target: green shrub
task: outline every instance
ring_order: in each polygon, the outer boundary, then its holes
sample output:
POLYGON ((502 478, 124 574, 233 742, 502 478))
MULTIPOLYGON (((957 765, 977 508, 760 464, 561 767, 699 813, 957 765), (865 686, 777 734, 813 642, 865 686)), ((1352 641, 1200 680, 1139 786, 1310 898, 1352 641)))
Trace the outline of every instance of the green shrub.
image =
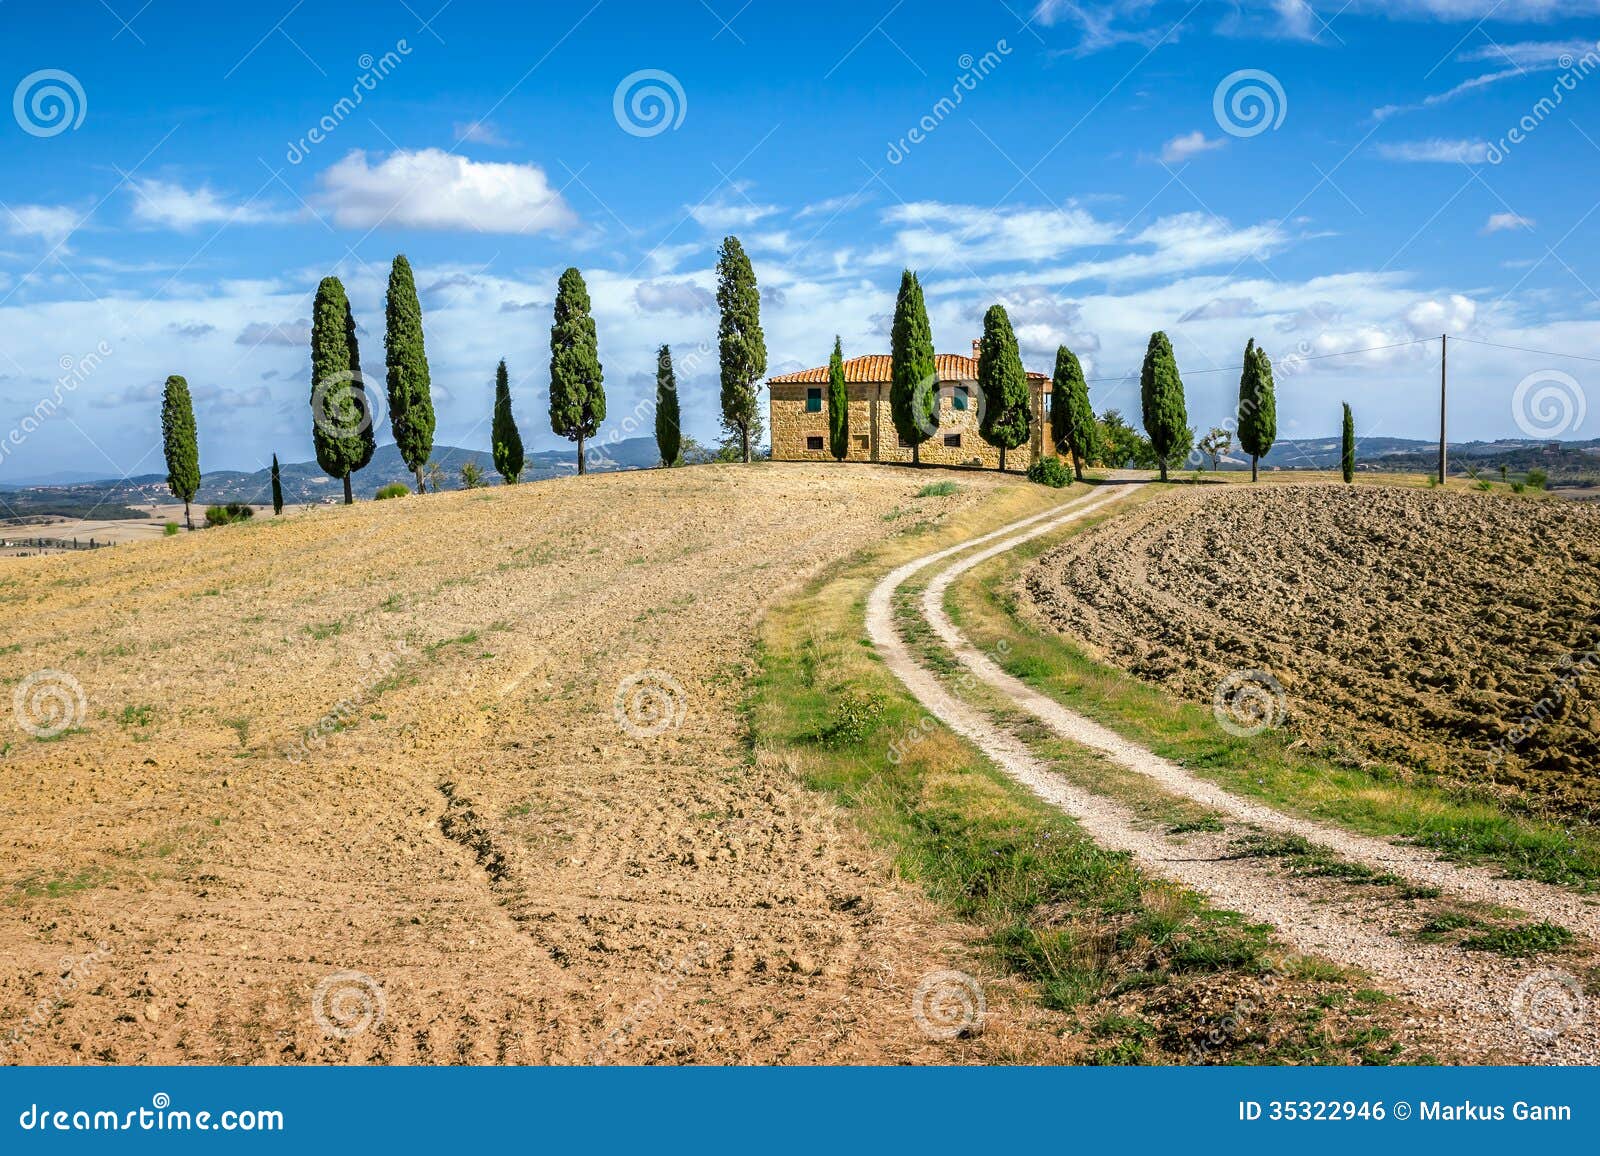
POLYGON ((224 506, 214 506, 208 507, 205 514, 207 525, 213 527, 231 524, 248 520, 254 516, 254 509, 245 503, 229 503, 224 506))
POLYGON ((1524 482, 1517 481, 1509 484, 1512 492, 1520 494, 1526 491, 1526 486, 1524 482))
POLYGON ((1480 479, 1477 483, 1477 487, 1479 490, 1487 492, 1492 490, 1492 481, 1485 479, 1480 479))
POLYGON ((1548 475, 1545 470, 1536 468, 1528 471, 1526 477, 1527 486, 1537 491, 1545 489, 1548 481, 1548 475))
POLYGON ((481 488, 488 485, 483 469, 473 460, 467 460, 462 465, 460 471, 461 480, 464 488, 469 489, 481 488))
POLYGON ((407 484, 396 482, 381 487, 375 494, 375 500, 384 500, 408 495, 411 491, 407 484))
POLYGON ((951 481, 943 481, 935 483, 931 483, 922 487, 915 496, 919 498, 928 497, 950 496, 958 492, 959 486, 951 481))
POLYGON ((823 747, 834 749, 861 743, 877 729, 887 702, 882 694, 873 693, 863 696, 847 690, 835 704, 829 725, 816 738, 823 747))
POLYGON ((1057 457, 1043 457, 1028 468, 1027 475, 1029 481, 1039 484, 1060 488, 1070 485, 1073 479, 1072 471, 1057 457))
POLYGON ((178 523, 169 521, 164 525, 164 536, 173 536, 178 534, 181 528, 178 523))

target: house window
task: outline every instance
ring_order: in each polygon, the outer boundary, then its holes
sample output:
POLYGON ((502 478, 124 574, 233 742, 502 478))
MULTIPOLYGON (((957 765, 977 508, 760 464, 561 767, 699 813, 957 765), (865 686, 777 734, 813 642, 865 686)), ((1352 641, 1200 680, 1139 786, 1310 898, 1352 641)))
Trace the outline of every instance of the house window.
POLYGON ((868 435, 856 435, 855 442, 857 448, 864 451, 869 449, 870 443, 868 435))
POLYGON ((805 412, 813 413, 822 411, 822 391, 820 387, 807 389, 805 405, 805 412))
POLYGON ((806 439, 806 449, 809 451, 822 451, 824 448, 824 439, 820 436, 808 436, 806 439))
POLYGON ((952 391, 952 409, 956 411, 967 411, 969 404, 969 392, 967 386, 956 386, 952 391))
POLYGON ((962 434, 955 434, 945 435, 943 439, 943 443, 945 447, 954 448, 959 448, 962 443, 962 434))

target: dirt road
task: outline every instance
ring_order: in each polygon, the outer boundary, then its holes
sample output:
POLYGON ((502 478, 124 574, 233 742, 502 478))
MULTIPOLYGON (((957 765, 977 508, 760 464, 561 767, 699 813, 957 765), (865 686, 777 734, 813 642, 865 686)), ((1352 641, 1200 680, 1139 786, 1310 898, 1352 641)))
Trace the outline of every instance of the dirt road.
POLYGON ((608 475, 328 509, 79 556, 17 560, 0 573, 0 679, 21 693, 1 739, 0 1059, 9 1062, 949 1062, 951 1051, 920 1032, 909 1010, 919 976, 963 961, 964 941, 780 765, 751 760, 741 708, 755 618, 787 588, 889 532, 939 521, 982 500, 997 480, 964 473, 956 496, 914 497, 931 475, 891 469, 774 465, 608 475))
POLYGON ((1107 486, 1068 504, 1056 517, 1037 517, 900 567, 875 587, 868 604, 868 632, 893 672, 939 719, 975 744, 1008 773, 1039 795, 1071 814, 1103 845, 1131 851, 1150 870, 1187 885, 1216 903, 1270 924, 1299 949, 1367 969, 1415 1003, 1431 1010, 1470 1053, 1527 1062, 1593 1063, 1600 1053, 1594 1020, 1565 1025, 1550 1037, 1528 1029, 1530 1003, 1583 1002, 1545 968, 1491 958, 1467 958, 1454 947, 1401 940, 1397 915, 1371 894, 1343 893, 1321 881, 1289 879, 1262 860, 1226 853, 1238 830, 1180 837, 1151 829, 1119 801, 1074 785, 978 705, 958 697, 916 658, 894 627, 893 602, 898 587, 927 566, 943 562, 925 589, 919 608, 936 635, 978 679, 1062 737, 1103 754, 1151 780, 1154 787, 1206 803, 1241 822, 1264 829, 1297 834, 1394 874, 1437 885, 1468 898, 1521 906, 1594 939, 1598 921, 1593 906, 1564 891, 1438 861, 1425 854, 1283 815, 1230 795, 1039 694, 1001 670, 967 641, 944 612, 943 601, 950 582, 988 558, 1092 514, 1129 492, 1129 486, 1107 486))

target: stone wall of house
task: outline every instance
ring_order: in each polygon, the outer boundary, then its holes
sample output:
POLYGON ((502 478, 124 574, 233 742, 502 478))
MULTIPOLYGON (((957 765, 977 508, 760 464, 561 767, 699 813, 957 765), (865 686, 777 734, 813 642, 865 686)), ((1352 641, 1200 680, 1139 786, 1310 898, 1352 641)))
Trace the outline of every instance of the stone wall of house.
MULTIPOLYGON (((769 383, 769 423, 773 459, 789 461, 829 461, 826 384, 769 383), (815 412, 806 412, 807 391, 821 389, 821 408, 815 412)), ((938 431, 920 446, 919 459, 929 465, 999 467, 999 450, 980 437, 977 383, 967 382, 969 401, 965 411, 955 406, 955 382, 941 385, 938 431)), ((887 382, 849 385, 849 461, 912 462, 912 449, 901 445, 893 423, 887 382)), ((1033 409, 1030 444, 1007 453, 1008 468, 1024 471, 1040 454, 1049 452, 1041 384, 1032 382, 1033 409)))

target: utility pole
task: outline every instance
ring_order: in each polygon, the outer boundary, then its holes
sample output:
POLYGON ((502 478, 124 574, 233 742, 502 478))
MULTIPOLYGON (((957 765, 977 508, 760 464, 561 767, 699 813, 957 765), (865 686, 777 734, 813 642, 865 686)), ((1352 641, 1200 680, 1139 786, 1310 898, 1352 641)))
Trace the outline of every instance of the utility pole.
POLYGON ((1447 473, 1446 426, 1447 347, 1448 334, 1441 335, 1440 413, 1440 425, 1438 459, 1438 479, 1441 486, 1445 485, 1447 473))

